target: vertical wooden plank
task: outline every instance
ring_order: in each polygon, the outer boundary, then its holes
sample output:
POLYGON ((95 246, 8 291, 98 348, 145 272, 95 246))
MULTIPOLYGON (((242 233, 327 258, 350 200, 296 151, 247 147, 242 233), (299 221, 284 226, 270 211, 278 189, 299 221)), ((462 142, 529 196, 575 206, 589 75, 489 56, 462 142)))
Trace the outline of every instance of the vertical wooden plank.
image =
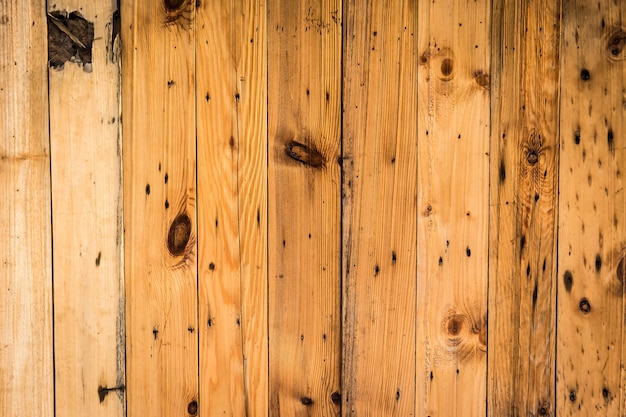
MULTIPOLYGON (((122 194, 120 126, 119 57, 114 44, 114 10, 111 1, 89 2, 65 0, 48 6, 48 11, 55 16, 79 10, 82 18, 72 17, 66 23, 77 37, 95 37, 93 43, 83 41, 92 54, 90 63, 67 63, 61 68, 51 68, 49 74, 51 157, 52 161, 52 187, 54 278, 56 413, 60 416, 80 415, 121 417, 125 415, 125 336, 122 255, 122 194)), ((51 44, 65 34, 58 32, 50 38, 51 44)), ((60 47, 53 43, 51 49, 60 47)))
POLYGON ((626 125, 624 117, 626 85, 624 68, 626 31, 625 26, 626 4, 609 0, 594 2, 564 0, 563 5, 563 52, 561 78, 561 134, 558 275, 557 397, 561 415, 586 415, 611 416, 623 414, 624 350, 624 285, 626 258, 626 217, 623 174, 626 158, 624 139, 626 125))
POLYGON ((486 410, 486 333, 488 254, 489 177, 488 173, 490 114, 489 79, 490 69, 490 2, 483 0, 468 2, 446 0, 435 2, 419 2, 419 54, 418 181, 418 280, 417 343, 417 415, 464 416, 485 416, 486 410))
POLYGON ((196 415, 198 410, 198 364, 197 309, 195 133, 194 27, 195 1, 164 0, 160 2, 126 2, 122 3, 123 75, 123 105, 125 268, 127 304, 127 409, 130 416, 148 415, 155 416, 196 415))
POLYGON ((340 402, 340 204, 340 168, 339 164, 341 127, 341 0, 270 0, 268 4, 268 128, 269 137, 268 182, 269 328, 270 416, 338 415, 340 402))
POLYGON ((493 13, 493 40, 491 77, 492 117, 490 160, 491 195, 489 300, 488 365, 488 415, 555 416, 556 284, 556 218, 558 201, 558 152, 560 3, 552 1, 495 1, 493 13))
POLYGON ((46 19, 44 0, 2 1, 0 7, 0 111, 0 188, 2 195, 0 206, 0 313, 2 317, 0 321, 0 415, 10 417, 29 415, 52 417, 54 412, 52 337, 52 277, 49 143, 48 126, 46 19))
POLYGON ((343 381, 345 405, 344 415, 369 416, 415 416, 415 360, 417 173, 417 137, 416 133, 417 99, 417 5, 413 1, 387 2, 373 0, 364 5, 352 0, 346 3, 344 80, 343 213, 344 322, 343 381))
POLYGON ((227 1, 202 2, 197 11, 197 62, 198 74, 196 94, 198 148, 199 311, 201 416, 268 416, 267 271, 267 71, 266 7, 260 0, 240 0, 235 2, 227 1))

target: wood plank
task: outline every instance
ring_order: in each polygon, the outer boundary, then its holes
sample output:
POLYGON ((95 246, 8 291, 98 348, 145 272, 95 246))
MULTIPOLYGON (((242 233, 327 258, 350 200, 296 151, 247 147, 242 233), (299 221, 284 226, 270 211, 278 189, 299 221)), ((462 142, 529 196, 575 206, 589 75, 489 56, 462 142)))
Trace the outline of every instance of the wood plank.
POLYGON ((200 416, 268 416, 267 272, 267 67, 266 8, 260 0, 232 1, 203 2, 197 11, 197 47, 196 64, 199 69, 196 90, 198 150, 198 223, 199 279, 200 395, 202 399, 200 416))
POLYGON ((493 13, 493 39, 491 80, 492 116, 490 169, 491 179, 490 245, 488 361, 488 415, 557 415, 555 398, 556 302, 556 221, 558 199, 559 57, 560 5, 557 1, 495 1, 493 13))
POLYGON ((62 69, 51 68, 49 75, 50 125, 52 187, 54 279, 56 414, 65 416, 77 415, 125 417, 125 346, 124 299, 122 260, 122 199, 120 113, 120 64, 118 54, 113 55, 113 7, 110 1, 89 2, 65 0, 48 6, 49 13, 80 10, 82 17, 93 24, 94 45, 87 45, 92 51, 92 64, 66 63, 62 69))
POLYGON ((488 256, 489 177, 488 166, 490 115, 489 75, 490 71, 490 2, 483 0, 469 2, 445 1, 419 3, 419 53, 418 86, 419 90, 418 145, 418 279, 417 344, 417 415, 462 416, 484 416, 486 412, 486 332, 488 256))
POLYGON ((0 415, 10 417, 28 415, 50 417, 54 416, 54 401, 52 339, 52 264, 51 241, 50 174, 47 85, 47 27, 44 0, 4 1, 0 3, 0 96, 0 189, 3 195, 0 204, 0 280, 0 313, 3 318, 0 322, 0 415))
POLYGON ((340 415, 340 294, 341 290, 340 253, 340 167, 337 161, 340 154, 341 132, 341 0, 270 0, 268 4, 268 182, 269 330, 270 416, 340 415))
POLYGON ((346 3, 346 22, 344 74, 343 219, 344 315, 343 388, 345 415, 415 416, 415 324, 416 302, 417 137, 416 133, 417 99, 417 7, 412 1, 395 2, 369 1, 365 8, 360 2, 350 1, 346 3))
POLYGON ((556 400, 560 407, 560 415, 586 415, 590 413, 600 416, 622 415, 624 411, 624 297, 624 283, 626 248, 626 213, 623 174, 626 159, 624 105, 626 86, 624 67, 626 34, 623 21, 626 10, 624 3, 606 0, 591 3, 583 1, 563 1, 563 46, 561 80, 561 146, 559 211, 557 379, 556 400))
POLYGON ((129 2, 122 3, 123 75, 123 109, 125 258, 127 333, 127 415, 171 416, 176 415, 196 415, 198 411, 198 368, 196 222, 196 161, 194 79, 194 32, 195 0, 151 2, 129 2))

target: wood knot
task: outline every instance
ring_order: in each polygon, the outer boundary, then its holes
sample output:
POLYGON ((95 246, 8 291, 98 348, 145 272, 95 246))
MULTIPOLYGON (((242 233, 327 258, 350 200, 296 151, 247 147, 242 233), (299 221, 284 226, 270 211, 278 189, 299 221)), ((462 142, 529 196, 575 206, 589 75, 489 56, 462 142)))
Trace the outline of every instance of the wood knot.
POLYGON ((186 213, 182 213, 175 218, 170 227, 167 240, 167 247, 172 256, 179 256, 183 254, 189 241, 191 234, 191 221, 189 217, 186 213))
POLYGON ((588 300, 588 299, 583 297, 579 302, 579 308, 583 314, 589 314, 591 310, 591 306, 589 301, 588 300))
POLYGON ((193 400, 188 405, 187 410, 188 414, 193 416, 197 414, 198 410, 198 405, 197 401, 193 400))
POLYGON ((165 23, 170 24, 176 22, 180 20, 185 21, 191 23, 193 9, 193 5, 195 1, 187 0, 163 0, 163 10, 165 14, 165 23))
POLYGON ((170 12, 179 10, 180 9, 184 7, 185 1, 186 0, 164 0, 163 4, 164 4, 165 9, 170 12))
POLYGON ((447 77, 451 75, 453 71, 453 65, 454 67, 453 61, 449 58, 444 58, 441 64, 441 72, 444 77, 447 77))
POLYGON ((527 162, 531 165, 535 165, 538 161, 539 160, 539 156, 537 152, 533 150, 532 150, 527 153, 527 162))
POLYGON ((341 403, 341 395, 340 393, 336 391, 331 394, 331 401, 336 405, 340 405, 341 403))
POLYGON ((609 59, 613 61, 623 60, 626 58, 626 54, 624 52, 624 47, 626 44, 626 33, 623 28, 618 27, 609 32, 606 38, 605 48, 606 54, 609 59))
POLYGON ((456 313, 450 311, 446 317, 444 317, 442 324, 442 331, 445 337, 447 345, 455 347, 460 345, 464 338, 464 333, 468 332, 467 331, 466 324, 467 318, 465 315, 456 313))
POLYGON ((474 77, 477 84, 481 87, 486 89, 490 89, 490 75, 482 72, 480 70, 475 72, 474 77))
POLYGON ((285 152, 289 157, 298 161, 305 165, 315 168, 322 168, 325 164, 325 160, 322 154, 318 151, 304 144, 292 140, 287 144, 285 148, 285 152))

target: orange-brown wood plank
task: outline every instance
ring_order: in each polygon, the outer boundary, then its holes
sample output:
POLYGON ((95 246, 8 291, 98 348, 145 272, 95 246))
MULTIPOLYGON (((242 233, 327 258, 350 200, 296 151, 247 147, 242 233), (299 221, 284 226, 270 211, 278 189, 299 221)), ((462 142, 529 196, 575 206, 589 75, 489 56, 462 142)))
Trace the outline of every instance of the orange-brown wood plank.
POLYGON ((197 84, 196 90, 198 157, 198 211, 200 378, 201 416, 266 416, 268 412, 267 271, 267 138, 266 9, 263 2, 255 0, 201 2, 197 10, 197 46, 196 50, 197 84))
POLYGON ((54 277, 54 337, 56 415, 61 416, 94 416, 125 417, 125 337, 122 256, 122 186, 121 167, 119 38, 113 34, 115 10, 111 1, 90 1, 64 0, 49 5, 48 11, 58 18, 64 18, 68 12, 80 10, 81 17, 71 15, 66 25, 88 40, 90 31, 76 31, 78 23, 92 25, 94 42, 86 45, 91 51, 91 62, 82 64, 67 62, 60 68, 51 68, 49 74, 50 130, 52 168, 52 189, 54 277))
POLYGON ((339 163, 341 127, 341 0, 269 0, 268 5, 268 182, 269 350, 270 416, 332 416, 340 414, 340 289, 341 285, 340 258, 341 243, 340 224, 340 167, 339 163))
POLYGON ((563 1, 563 27, 561 73, 561 96, 559 208, 557 377, 556 400, 561 416, 617 416, 625 413, 624 396, 624 281, 626 272, 626 212, 623 174, 626 164, 626 123, 624 118, 626 83, 624 68, 626 56, 626 3, 605 0, 596 2, 578 1, 563 1))
POLYGON ((559 65, 560 3, 552 1, 494 1, 491 83, 492 119, 490 156, 491 199, 490 220, 489 328, 488 337, 488 415, 557 416, 555 394, 556 304, 556 222, 558 193, 559 65))
POLYGON ((373 0, 366 2, 348 1, 345 8, 343 155, 343 309, 343 415, 370 416, 415 416, 415 370, 417 170, 417 6, 411 1, 388 2, 373 0))
POLYGON ((198 411, 198 362, 196 228, 196 169, 194 52, 195 48, 194 26, 195 0, 153 2, 128 1, 122 3, 123 73, 123 124, 125 263, 127 330, 127 407, 129 416, 149 415, 157 417, 195 415, 198 411))
POLYGON ((468 2, 446 0, 433 2, 419 2, 418 71, 419 100, 418 109, 418 232, 417 369, 417 416, 482 416, 486 415, 487 325, 488 225, 489 206, 490 56, 490 30, 491 2, 484 0, 468 2))
POLYGON ((47 52, 46 5, 42 0, 18 1, 0 1, 0 128, 0 316, 0 414, 4 417, 31 416, 52 417, 54 413, 54 378, 52 339, 52 282, 50 160, 48 126, 47 52))

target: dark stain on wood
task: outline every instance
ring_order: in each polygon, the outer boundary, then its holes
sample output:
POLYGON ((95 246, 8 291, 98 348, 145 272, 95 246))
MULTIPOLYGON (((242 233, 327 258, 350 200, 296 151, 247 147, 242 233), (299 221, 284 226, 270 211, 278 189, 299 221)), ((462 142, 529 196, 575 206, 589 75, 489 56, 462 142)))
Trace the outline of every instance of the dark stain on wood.
POLYGON ((105 399, 109 392, 114 391, 116 391, 122 393, 126 390, 124 385, 119 385, 121 386, 114 387, 108 388, 110 387, 100 386, 98 388, 98 395, 100 403, 102 403, 105 399))
MULTIPOLYGON (((92 45, 94 38, 94 27, 93 23, 86 20, 77 12, 72 12, 68 14, 60 11, 56 11, 48 14, 47 20, 48 24, 48 62, 51 67, 57 69, 63 69, 65 62, 74 62, 80 64, 91 64, 92 60, 92 45)), ((85 70, 90 72, 89 67, 84 67, 85 70)))
POLYGON ((95 260, 95 263, 97 267, 100 266, 101 260, 101 252, 98 252, 98 254, 95 260))
POLYGON ((167 246, 170 253, 174 256, 179 256, 183 254, 189 241, 191 234, 191 221, 189 217, 186 213, 182 213, 175 218, 170 227, 167 239, 167 246))
POLYGON ((313 400, 309 397, 303 396, 305 397, 301 397, 300 401, 302 402, 300 403, 306 406, 310 406, 313 405, 313 400))
POLYGON ((304 144, 291 140, 293 141, 288 142, 285 148, 286 155, 295 160, 307 166, 314 168, 323 168, 325 164, 325 157, 317 150, 304 144))
POLYGON ((573 276, 571 272, 572 271, 566 270, 564 273, 563 277, 563 281, 565 289, 568 293, 571 292, 572 287, 573 283, 573 276))

